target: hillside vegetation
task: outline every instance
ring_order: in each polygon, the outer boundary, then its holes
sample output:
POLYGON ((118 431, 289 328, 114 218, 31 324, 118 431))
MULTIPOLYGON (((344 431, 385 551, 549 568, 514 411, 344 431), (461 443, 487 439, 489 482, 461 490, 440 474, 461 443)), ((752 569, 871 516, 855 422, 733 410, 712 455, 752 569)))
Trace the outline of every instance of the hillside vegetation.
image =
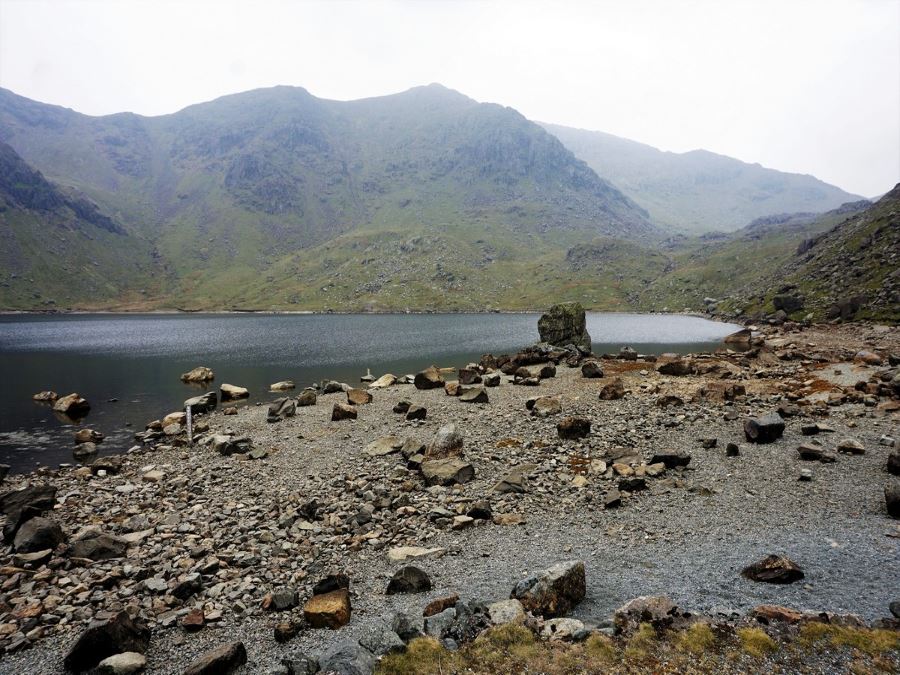
MULTIPOLYGON (((0 309, 424 311, 536 310, 556 301, 575 300, 597 310, 689 310, 725 314, 774 311, 772 295, 786 284, 808 295, 813 315, 824 316, 839 299, 838 285, 888 305, 893 296, 874 289, 890 275, 897 223, 890 215, 894 192, 879 203, 877 216, 855 219, 870 203, 856 200, 824 214, 813 213, 823 199, 801 200, 804 211, 761 217, 733 233, 718 231, 692 237, 669 232, 647 211, 580 160, 554 136, 511 109, 475 101, 435 84, 390 96, 347 102, 320 100, 301 88, 275 87, 222 98, 158 118, 123 114, 95 118, 0 91, 0 224, 4 245, 0 258, 0 309), (839 256, 849 251, 857 266, 850 277, 843 273, 839 256)), ((722 185, 697 192, 743 213, 745 203, 722 185)), ((658 192, 673 215, 686 192, 658 192)), ((734 172, 706 167, 733 186, 734 172)), ((821 183, 827 201, 845 194, 821 183)), ((798 187, 793 177, 770 171, 778 180, 798 187)), ((798 201, 773 199, 772 206, 798 201)))

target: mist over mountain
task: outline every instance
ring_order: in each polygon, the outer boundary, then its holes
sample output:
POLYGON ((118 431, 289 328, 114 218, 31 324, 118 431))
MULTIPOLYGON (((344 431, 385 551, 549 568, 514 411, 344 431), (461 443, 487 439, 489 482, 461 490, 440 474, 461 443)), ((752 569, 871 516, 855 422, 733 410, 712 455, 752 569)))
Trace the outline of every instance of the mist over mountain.
POLYGON ((681 153, 665 152, 651 146, 598 131, 589 131, 551 124, 541 124, 600 175, 610 181, 648 211, 653 221, 661 226, 694 233, 737 230, 756 218, 778 213, 809 212, 824 212, 860 198, 808 175, 785 173, 703 150, 681 153))

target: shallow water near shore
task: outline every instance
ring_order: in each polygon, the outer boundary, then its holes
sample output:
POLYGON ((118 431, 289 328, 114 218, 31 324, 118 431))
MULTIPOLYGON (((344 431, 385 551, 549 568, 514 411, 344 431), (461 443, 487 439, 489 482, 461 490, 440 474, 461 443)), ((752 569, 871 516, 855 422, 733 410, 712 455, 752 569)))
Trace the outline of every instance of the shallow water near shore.
MULTIPOLYGON (((107 435, 99 449, 101 454, 120 453, 133 445, 132 435, 151 420, 182 407, 184 399, 208 389, 181 383, 179 375, 201 364, 212 368, 217 376, 210 389, 229 382, 250 389, 249 406, 284 394, 269 393, 269 384, 290 378, 300 389, 324 378, 356 383, 368 368, 376 377, 388 371, 400 376, 431 365, 458 367, 487 353, 508 353, 538 341, 537 314, 334 315, 191 315, 14 315, 0 318, 0 463, 10 464, 14 473, 73 461, 73 430, 87 425, 107 435), (50 389, 62 395, 77 391, 92 404, 89 415, 76 423, 54 413, 49 406, 31 401, 33 393, 50 389)), ((625 344, 643 353, 704 351, 720 348, 722 338, 741 327, 690 316, 611 313, 588 313, 588 326, 596 353, 615 352, 625 344)))

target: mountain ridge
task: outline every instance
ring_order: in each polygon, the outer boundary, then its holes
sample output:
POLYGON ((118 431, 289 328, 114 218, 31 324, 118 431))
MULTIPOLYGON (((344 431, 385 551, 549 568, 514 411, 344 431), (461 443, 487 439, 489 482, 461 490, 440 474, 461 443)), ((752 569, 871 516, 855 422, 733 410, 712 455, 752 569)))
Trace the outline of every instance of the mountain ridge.
POLYGON ((682 153, 660 150, 647 144, 606 133, 541 122, 541 126, 557 136, 577 156, 648 211, 654 221, 664 226, 690 233, 699 233, 716 230, 735 231, 753 219, 774 213, 803 211, 824 212, 862 197, 848 193, 809 174, 785 172, 746 162, 704 149, 697 149, 682 153))

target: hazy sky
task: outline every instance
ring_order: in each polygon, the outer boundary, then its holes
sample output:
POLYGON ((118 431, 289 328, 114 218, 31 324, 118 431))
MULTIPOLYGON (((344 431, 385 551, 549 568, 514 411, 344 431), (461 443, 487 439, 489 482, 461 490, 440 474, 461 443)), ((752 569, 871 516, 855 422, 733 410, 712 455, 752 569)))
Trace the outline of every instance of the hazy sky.
POLYGON ((144 114, 166 113, 216 96, 276 84, 302 85, 320 98, 351 99, 395 92, 436 81, 480 100, 510 105, 532 119, 613 133, 674 151, 704 148, 782 170, 809 173, 866 197, 885 192, 900 180, 900 0, 709 0, 578 1, 396 0, 305 2, 153 0, 0 0, 0 85, 23 95, 95 115, 129 110, 144 114))

